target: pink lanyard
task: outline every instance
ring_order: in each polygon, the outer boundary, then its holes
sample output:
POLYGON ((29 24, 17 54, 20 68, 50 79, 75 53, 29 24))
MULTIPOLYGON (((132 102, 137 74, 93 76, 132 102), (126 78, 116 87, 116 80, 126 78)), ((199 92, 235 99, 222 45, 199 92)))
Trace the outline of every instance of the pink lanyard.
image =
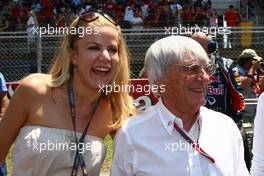
POLYGON ((177 131, 191 146, 198 152, 207 158, 213 163, 215 163, 215 161, 213 157, 212 157, 203 150, 199 145, 198 141, 197 139, 197 143, 194 143, 191 138, 187 136, 183 130, 174 122, 174 127, 177 131))

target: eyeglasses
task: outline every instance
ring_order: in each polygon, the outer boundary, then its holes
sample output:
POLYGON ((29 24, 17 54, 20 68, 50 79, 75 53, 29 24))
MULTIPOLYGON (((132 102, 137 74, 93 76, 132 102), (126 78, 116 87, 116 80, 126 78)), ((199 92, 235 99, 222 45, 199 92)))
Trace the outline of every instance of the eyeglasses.
POLYGON ((204 66, 197 65, 195 64, 188 65, 176 64, 172 64, 183 68, 184 68, 184 71, 189 75, 195 75, 199 73, 203 68, 209 77, 210 76, 214 75, 215 72, 217 67, 216 66, 215 64, 208 64, 204 66))
POLYGON ((89 23, 90 22, 97 20, 99 17, 100 16, 104 17, 106 19, 111 23, 116 26, 118 26, 118 24, 115 20, 105 13, 104 13, 100 11, 95 12, 89 11, 85 12, 79 17, 79 20, 76 26, 76 27, 78 26, 80 21, 84 21, 89 23))
MULTIPOLYGON (((108 15, 107 14, 100 11, 92 12, 94 11, 88 11, 81 14, 83 15, 80 16, 76 25, 75 28, 78 28, 80 21, 83 21, 89 23, 96 20, 101 16, 103 17, 111 23, 117 27, 119 26, 117 22, 112 18, 108 15)), ((70 48, 72 48, 73 44, 74 37, 72 36, 71 42, 70 44, 70 48)))

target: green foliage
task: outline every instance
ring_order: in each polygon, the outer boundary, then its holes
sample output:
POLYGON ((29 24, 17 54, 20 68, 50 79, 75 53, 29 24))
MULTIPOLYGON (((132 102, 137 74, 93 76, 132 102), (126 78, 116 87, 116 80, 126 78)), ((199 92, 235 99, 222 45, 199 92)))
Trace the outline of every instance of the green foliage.
POLYGON ((107 152, 105 160, 102 167, 102 171, 105 172, 109 171, 111 165, 113 150, 113 145, 112 141, 113 142, 111 137, 109 134, 105 139, 104 141, 106 145, 107 149, 107 152))

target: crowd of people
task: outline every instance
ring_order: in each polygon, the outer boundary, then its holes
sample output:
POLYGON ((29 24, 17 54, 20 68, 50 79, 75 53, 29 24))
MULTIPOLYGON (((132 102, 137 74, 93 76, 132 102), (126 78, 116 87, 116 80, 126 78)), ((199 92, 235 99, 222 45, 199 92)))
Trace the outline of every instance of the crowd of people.
MULTIPOLYGON (((97 2, 89 0, 59 0, 55 1, 47 0, 32 0, 24 1, 20 0, 10 1, 6 1, 0 0, 0 31, 19 31, 27 29, 28 12, 31 11, 35 13, 40 26, 47 26, 47 25, 59 27, 63 26, 67 26, 75 15, 79 15, 85 11, 92 11, 101 10, 118 20, 120 25, 124 28, 141 28, 160 27, 178 25, 180 22, 183 25, 195 26, 193 25, 216 27, 218 26, 220 16, 218 16, 216 9, 211 9, 211 0, 198 0, 194 1, 186 0, 159 0, 155 1, 147 0, 113 0, 97 1, 97 2)), ((239 21, 244 21, 243 17, 232 7, 233 8, 228 8, 225 14, 228 25, 238 25, 239 21)))

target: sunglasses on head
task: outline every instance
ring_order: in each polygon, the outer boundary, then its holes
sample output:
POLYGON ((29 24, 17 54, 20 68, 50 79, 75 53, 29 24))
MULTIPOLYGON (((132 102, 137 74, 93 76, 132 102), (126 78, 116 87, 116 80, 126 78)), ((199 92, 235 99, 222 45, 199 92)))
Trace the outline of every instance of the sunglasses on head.
POLYGON ((101 16, 108 20, 111 23, 116 26, 118 26, 118 24, 115 20, 105 13, 98 11, 94 12, 92 11, 88 11, 81 14, 83 15, 80 16, 78 21, 76 27, 78 27, 80 21, 84 21, 88 23, 96 20, 101 16))
MULTIPOLYGON (((80 21, 83 21, 89 23, 96 20, 101 16, 103 17, 112 24, 116 26, 117 27, 119 26, 117 22, 112 18, 108 15, 107 14, 100 11, 87 11, 83 13, 82 13, 80 17, 79 15, 78 21, 75 27, 77 28, 79 25, 80 21)), ((72 36, 70 48, 74 47, 73 46, 73 43, 74 37, 72 36)))

